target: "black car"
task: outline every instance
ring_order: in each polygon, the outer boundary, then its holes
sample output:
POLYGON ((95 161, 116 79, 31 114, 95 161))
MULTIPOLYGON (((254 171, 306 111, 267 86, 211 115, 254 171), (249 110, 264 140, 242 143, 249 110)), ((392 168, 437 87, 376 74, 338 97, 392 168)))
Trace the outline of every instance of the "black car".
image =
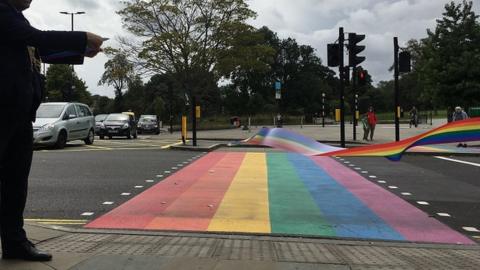
POLYGON ((149 132, 154 133, 158 135, 160 132, 160 126, 158 118, 156 115, 141 115, 137 125, 137 129, 139 134, 146 132, 149 132))
POLYGON ((101 140, 107 135, 110 139, 115 136, 125 136, 129 139, 133 138, 137 138, 137 128, 135 121, 134 116, 126 114, 118 113, 108 115, 101 125, 99 135, 101 140))

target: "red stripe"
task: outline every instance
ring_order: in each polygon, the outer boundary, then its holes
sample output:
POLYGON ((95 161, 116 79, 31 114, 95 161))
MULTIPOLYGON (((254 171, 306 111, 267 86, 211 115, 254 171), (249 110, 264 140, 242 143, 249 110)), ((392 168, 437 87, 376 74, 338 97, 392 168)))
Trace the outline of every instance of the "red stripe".
POLYGON ((229 153, 227 156, 210 169, 207 174, 204 175, 172 204, 149 224, 144 229, 173 230, 202 231, 206 231, 210 222, 217 210, 223 198, 238 170, 245 156, 245 153, 229 153))
POLYGON ((207 155, 156 185, 108 213, 93 221, 85 226, 87 228, 110 228, 133 229, 143 229, 157 216, 167 209, 172 203, 195 183, 199 179, 205 174, 208 174, 209 169, 225 157, 226 153, 219 152, 215 152, 207 155))

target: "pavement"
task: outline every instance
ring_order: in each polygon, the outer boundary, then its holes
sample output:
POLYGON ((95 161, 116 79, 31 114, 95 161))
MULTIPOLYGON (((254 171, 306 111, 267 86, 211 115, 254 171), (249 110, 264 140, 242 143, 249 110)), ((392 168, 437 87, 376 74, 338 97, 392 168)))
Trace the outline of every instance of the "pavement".
MULTIPOLYGON (((480 246, 441 223, 432 220, 391 193, 379 188, 364 179, 341 183, 345 188, 339 188, 340 179, 334 177, 339 171, 338 162, 330 158, 310 159, 273 150, 245 148, 227 148, 207 155, 83 228, 43 225, 29 221, 26 225, 27 233, 39 248, 53 253, 54 261, 43 263, 0 260, 0 270, 11 270, 76 269, 80 270, 111 269, 313 269, 379 269, 478 269, 480 262, 480 246), (331 209, 321 207, 315 201, 327 195, 313 185, 310 176, 322 173, 328 181, 325 187, 343 197, 348 204, 340 207, 330 204, 331 209), (290 229, 298 230, 304 223, 315 224, 323 222, 316 212, 326 213, 328 222, 343 225, 333 233, 325 233, 325 226, 320 225, 299 235, 290 229), (198 199, 218 200, 220 191, 225 193, 226 203, 203 204, 203 210, 195 212, 194 221, 190 220, 189 204, 198 199), (282 202, 281 196, 287 197, 292 195, 288 189, 276 187, 276 179, 295 186, 302 182, 308 188, 303 195, 286 199, 282 202), (240 211, 234 207, 240 199, 236 194, 251 196, 251 200, 243 201, 251 211, 241 213, 233 223, 225 222, 240 211), (394 203, 395 207, 390 210, 416 215, 410 220, 387 220, 393 216, 381 206, 394 203), (141 210, 164 211, 166 205, 173 206, 174 216, 183 219, 162 219, 141 210), (367 223, 362 228, 349 227, 348 218, 342 217, 342 211, 348 212, 348 216, 357 220, 365 219, 367 223), (212 218, 217 218, 216 226, 202 230, 191 228, 192 224, 205 224, 212 218), (250 177, 257 179, 253 184, 255 188, 249 193, 242 181, 250 177), (159 198, 156 187, 169 185, 172 191, 159 198), (280 169, 274 179, 269 179, 265 173, 275 167, 280 169), (123 219, 114 222, 120 215, 133 216, 127 223, 137 225, 128 227, 123 219), (309 197, 310 208, 301 215, 295 215, 306 203, 309 197), (281 205, 280 209, 266 210, 266 204, 281 205), (350 238, 347 233, 364 233, 363 237, 350 238), (438 233, 430 238, 428 230, 433 226, 438 233), (265 221, 276 231, 265 231, 265 221), (301 221, 295 219, 313 216, 313 220, 301 221), (300 178, 292 180, 292 171, 296 171, 300 178), (180 188, 188 187, 180 192, 173 186, 180 188), (222 186, 222 179, 230 181, 222 186), (121 223, 116 229, 110 225, 121 223), (173 227, 183 223, 183 228, 173 227), (373 198, 367 202, 361 198, 373 198), (257 213, 247 218, 248 213, 257 213), (134 219, 145 214, 143 219, 134 219), (202 174, 210 177, 202 179, 202 174), (254 205, 250 201, 261 202, 254 205), (272 197, 267 200, 267 193, 272 197), (297 204, 295 200, 303 201, 297 204)), ((189 149, 208 148, 220 141, 240 140, 255 135, 256 127, 249 132, 240 129, 198 132, 200 145, 189 149)), ((338 127, 298 126, 290 129, 324 142, 338 142, 338 127)), ((378 125, 374 143, 392 141, 394 130, 388 125, 378 125)), ((427 131, 431 126, 424 126, 416 129, 403 126, 401 130, 402 139, 427 131)), ((177 134, 161 134, 167 139, 178 139, 177 134)), ((341 179, 352 179, 359 176, 350 169, 352 175, 341 179)))

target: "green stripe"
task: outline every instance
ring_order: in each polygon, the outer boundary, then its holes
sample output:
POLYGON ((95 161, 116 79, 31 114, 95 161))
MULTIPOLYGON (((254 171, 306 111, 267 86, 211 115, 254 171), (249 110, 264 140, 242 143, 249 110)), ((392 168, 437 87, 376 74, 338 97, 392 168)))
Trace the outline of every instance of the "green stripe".
POLYGON ((289 161, 285 153, 267 153, 268 172, 269 204, 271 227, 272 233, 331 236, 335 236, 334 230, 322 216, 322 214, 304 184, 299 177, 294 167, 289 161))

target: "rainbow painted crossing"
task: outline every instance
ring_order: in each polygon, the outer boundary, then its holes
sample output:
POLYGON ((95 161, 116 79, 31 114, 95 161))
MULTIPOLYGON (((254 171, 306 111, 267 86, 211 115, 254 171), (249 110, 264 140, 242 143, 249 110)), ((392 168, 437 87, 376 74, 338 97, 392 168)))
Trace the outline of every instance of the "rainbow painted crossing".
POLYGON ((88 224, 86 228, 97 228, 221 232, 256 233, 340 237, 426 242, 474 244, 471 240, 427 215, 393 194, 370 182, 355 172, 328 157, 310 157, 293 153, 237 153, 215 152, 209 154, 110 212, 88 224))

